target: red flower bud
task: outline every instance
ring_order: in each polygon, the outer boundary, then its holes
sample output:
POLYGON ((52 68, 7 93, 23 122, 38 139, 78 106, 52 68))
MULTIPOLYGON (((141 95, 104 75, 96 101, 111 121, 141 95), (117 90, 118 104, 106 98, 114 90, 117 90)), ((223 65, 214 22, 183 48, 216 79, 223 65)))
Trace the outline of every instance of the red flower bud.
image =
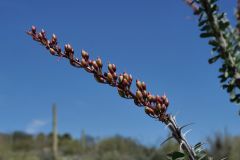
POLYGON ((88 66, 88 65, 84 58, 82 58, 80 63, 83 68, 84 66, 84 68, 88 66))
POLYGON ((123 75, 120 75, 118 79, 118 83, 120 83, 120 85, 123 81, 123 75))
POLYGON ((154 110, 148 107, 145 107, 145 113, 149 115, 150 116, 154 116, 155 115, 154 110))
POLYGON ((112 68, 113 72, 116 72, 116 65, 114 64, 112 64, 112 68))
POLYGON ((129 77, 129 81, 131 84, 132 80, 132 75, 131 74, 127 77, 129 77))
POLYGON ((40 33, 42 34, 42 39, 46 40, 45 30, 44 32, 43 28, 40 33))
POLYGON ((139 90, 137 90, 136 93, 136 97, 141 100, 143 97, 143 95, 141 91, 139 90))
POLYGON ((96 61, 92 61, 92 65, 96 71, 97 70, 99 69, 97 64, 96 61))
POLYGON ((127 80, 130 79, 128 77, 130 76, 125 72, 124 71, 123 78, 127 80))
POLYGON ((163 103, 162 98, 158 95, 157 94, 156 99, 157 102, 162 104, 163 103))
POLYGON ((67 44, 63 47, 65 48, 65 52, 71 52, 72 50, 72 48, 70 44, 67 44))
POLYGON ((52 38, 50 43, 54 45, 55 44, 57 44, 57 38, 55 34, 54 35, 53 33, 52 38))
POLYGON ((82 53, 82 57, 86 60, 88 60, 89 56, 87 52, 84 50, 82 50, 81 55, 82 53))
POLYGON ((103 64, 102 66, 102 60, 99 58, 97 58, 96 62, 99 68, 102 68, 103 64))
POLYGON ((108 67, 109 72, 114 73, 112 63, 111 65, 109 62, 108 67))
POLYGON ((157 102, 156 107, 159 111, 161 111, 162 105, 161 104, 157 102))
POLYGON ((152 102, 156 102, 156 96, 152 95, 152 102))
POLYGON ((109 82, 112 82, 113 81, 113 77, 112 74, 108 72, 107 74, 107 78, 109 82))
POLYGON ((118 77, 116 72, 115 72, 111 75, 113 75, 113 79, 116 81, 118 77))
POLYGON ((150 92, 148 92, 147 95, 148 102, 149 100, 151 103, 152 99, 152 96, 150 92))
POLYGON ((56 51, 52 48, 49 49, 49 50, 52 55, 55 55, 56 53, 56 51))
POLYGON ((167 105, 163 104, 162 103, 161 110, 163 113, 166 112, 167 107, 165 106, 167 105))
POLYGON ((166 106, 167 108, 169 105, 169 100, 167 98, 164 103, 166 106))
POLYGON ((145 82, 142 82, 141 85, 143 90, 146 90, 146 86, 145 82))
POLYGON ((163 101, 164 99, 164 102, 167 98, 165 94, 162 96, 163 101))
POLYGON ((136 80, 136 85, 139 90, 142 90, 142 83, 138 80, 136 80))
POLYGON ((37 27, 33 26, 31 28, 32 33, 35 34, 36 34, 36 28, 37 27))
POLYGON ((37 34, 39 35, 37 36, 41 41, 43 38, 43 36, 41 32, 37 34))
POLYGON ((43 28, 41 31, 41 32, 44 36, 45 34, 45 32, 43 28))
POLYGON ((122 84, 124 87, 129 85, 129 84, 127 80, 128 79, 123 79, 122 84))
POLYGON ((142 90, 143 98, 147 97, 147 91, 145 89, 143 92, 142 90))

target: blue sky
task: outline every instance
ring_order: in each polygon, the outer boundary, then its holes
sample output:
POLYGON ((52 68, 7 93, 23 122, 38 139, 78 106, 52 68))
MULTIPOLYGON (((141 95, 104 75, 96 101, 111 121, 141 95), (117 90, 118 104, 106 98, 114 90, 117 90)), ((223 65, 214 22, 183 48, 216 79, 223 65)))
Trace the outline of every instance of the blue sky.
MULTIPOLYGON (((207 40, 200 39, 196 16, 192 16, 191 10, 180 0, 120 0, 81 0, 77 1, 71 0, 34 1, 28 0, 23 1, 1 0, 0 11, 1 53, 0 66, 0 132, 11 132, 17 130, 27 131, 31 133, 44 132, 48 133, 51 129, 51 105, 57 102, 59 118, 59 129, 61 133, 68 132, 79 138, 82 128, 89 134, 98 137, 104 137, 118 134, 132 137, 145 144, 157 145, 165 139, 168 132, 164 125, 152 119, 145 115, 143 109, 135 106, 132 101, 121 99, 117 94, 116 90, 111 87, 97 84, 92 76, 80 69, 72 68, 65 59, 59 61, 54 57, 50 56, 46 50, 24 33, 34 24, 40 29, 44 28, 49 35, 55 33, 58 37, 60 44, 71 43, 78 55, 82 49, 87 50, 93 58, 100 56, 104 62, 116 63, 118 70, 118 74, 125 71, 132 74, 135 80, 137 78, 146 82, 149 91, 156 95, 166 93, 170 101, 169 113, 177 114, 178 124, 185 124, 193 121, 195 125, 191 126, 192 131, 187 137, 192 144, 205 140, 207 136, 211 136, 218 131, 223 132, 227 130, 229 134, 236 135, 240 133, 239 124, 240 119, 237 115, 239 107, 230 103, 228 95, 222 90, 217 78, 219 64, 209 65, 207 61, 210 56, 210 48, 207 44, 207 40)), ((234 18, 233 12, 235 4, 235 0, 222 1, 220 3, 222 9, 228 12, 229 17, 233 22, 234 18)))

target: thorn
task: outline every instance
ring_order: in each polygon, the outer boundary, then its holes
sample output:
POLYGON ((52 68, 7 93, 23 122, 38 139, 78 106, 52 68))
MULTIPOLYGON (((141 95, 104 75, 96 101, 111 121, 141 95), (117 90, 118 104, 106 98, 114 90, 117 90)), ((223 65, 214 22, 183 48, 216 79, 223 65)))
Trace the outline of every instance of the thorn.
POLYGON ((160 144, 161 145, 162 145, 171 139, 175 137, 172 136, 170 137, 169 137, 160 144))
POLYGON ((168 128, 171 124, 170 123, 168 124, 164 127, 165 130, 168 129, 168 128))
POLYGON ((182 141, 179 146, 179 151, 182 152, 183 151, 182 147, 183 143, 182 141))
POLYGON ((183 135, 185 137, 188 133, 192 131, 192 129, 190 129, 186 131, 183 135))
POLYGON ((185 125, 181 127, 180 126, 180 131, 184 128, 193 124, 195 123, 190 123, 185 125))

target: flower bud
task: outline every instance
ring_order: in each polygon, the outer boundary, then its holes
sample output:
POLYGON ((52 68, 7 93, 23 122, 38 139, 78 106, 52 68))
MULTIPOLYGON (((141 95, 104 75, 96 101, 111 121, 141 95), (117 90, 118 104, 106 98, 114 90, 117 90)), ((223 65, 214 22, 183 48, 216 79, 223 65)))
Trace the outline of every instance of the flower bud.
POLYGON ((166 106, 165 104, 162 104, 161 109, 162 112, 166 112, 167 107, 166 106))
POLYGON ((132 80, 132 75, 131 74, 127 77, 129 77, 129 81, 131 84, 132 80))
POLYGON ((52 39, 57 40, 57 37, 54 33, 52 36, 52 39))
POLYGON ((114 64, 112 64, 112 68, 113 72, 116 72, 116 65, 114 64))
POLYGON ((147 97, 147 91, 145 89, 143 92, 142 90, 143 98, 147 97))
POLYGON ((43 28, 41 31, 42 35, 45 35, 45 32, 43 28))
POLYGON ((123 78, 127 80, 128 80, 129 75, 125 72, 124 71, 123 78))
POLYGON ((152 102, 156 102, 156 96, 152 95, 152 102))
POLYGON ((141 85, 143 90, 146 90, 146 86, 145 82, 142 82, 141 85))
POLYGON ((56 44, 57 42, 57 38, 55 34, 53 34, 52 37, 51 42, 52 44, 56 44))
POLYGON ((118 83, 120 83, 120 85, 123 81, 123 75, 120 75, 118 78, 118 83))
POLYGON ((98 71, 98 66, 96 62, 97 61, 92 61, 92 65, 96 71, 97 69, 98 71))
POLYGON ((52 48, 49 49, 49 50, 52 55, 55 55, 56 53, 56 51, 52 48))
POLYGON ((65 52, 71 52, 72 50, 72 48, 70 44, 67 44, 63 47, 65 48, 65 52))
POLYGON ((113 77, 112 74, 108 72, 107 74, 107 78, 109 82, 112 82, 113 81, 113 77))
POLYGON ((129 85, 128 81, 126 81, 128 80, 123 78, 122 84, 124 87, 129 85))
POLYGON ((114 73, 113 69, 113 65, 109 63, 108 66, 108 68, 109 72, 114 73))
POLYGON ((102 66, 102 60, 99 58, 97 58, 96 62, 99 68, 102 68, 103 64, 102 66))
POLYGON ((118 77, 116 72, 115 72, 111 75, 113 75, 113 79, 116 81, 118 77))
POLYGON ((84 50, 82 50, 81 55, 82 53, 82 57, 86 60, 88 60, 89 56, 87 52, 84 50))
POLYGON ((156 99, 157 102, 162 104, 163 103, 162 98, 158 95, 157 94, 156 99))
POLYGON ((141 91, 139 90, 136 91, 136 96, 138 99, 142 99, 143 97, 143 95, 141 91))
POLYGON ((166 106, 167 108, 169 105, 169 100, 167 98, 164 103, 166 106))
POLYGON ((31 28, 32 33, 35 34, 36 32, 36 28, 37 27, 33 26, 31 28))
POLYGON ((88 66, 86 60, 83 58, 82 58, 80 63, 82 66, 83 67, 87 67, 88 66))
POLYGON ((150 92, 148 92, 147 95, 148 102, 149 100, 151 103, 152 99, 152 96, 150 92))
POLYGON ((151 116, 154 116, 155 114, 153 109, 149 107, 145 107, 145 113, 151 116))
POLYGON ((43 28, 41 31, 42 37, 45 41, 46 39, 45 30, 44 32, 43 28))
POLYGON ((39 34, 38 32, 38 37, 41 41, 43 38, 43 36, 41 32, 39 34))
POLYGON ((159 111, 161 111, 162 105, 159 103, 158 104, 157 102, 156 107, 159 111))
POLYGON ((136 80, 136 85, 139 90, 142 90, 142 83, 138 80, 136 80))

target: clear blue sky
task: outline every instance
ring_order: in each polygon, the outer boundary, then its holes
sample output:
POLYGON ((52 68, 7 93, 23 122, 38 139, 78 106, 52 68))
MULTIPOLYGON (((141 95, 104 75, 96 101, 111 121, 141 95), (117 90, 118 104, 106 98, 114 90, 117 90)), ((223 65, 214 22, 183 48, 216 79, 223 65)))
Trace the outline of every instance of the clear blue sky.
MULTIPOLYGON (((68 132, 79 138, 82 128, 90 135, 101 137, 111 136, 117 134, 133 137, 143 143, 153 145, 158 144, 165 139, 168 132, 164 125, 146 116, 142 108, 135 107, 132 101, 123 99, 118 96, 116 90, 108 86, 97 84, 93 78, 83 70, 72 68, 67 61, 63 60, 58 61, 55 57, 50 56, 46 50, 24 33, 33 24, 39 28, 44 28, 50 36, 53 32, 58 36, 60 44, 71 43, 78 55, 83 47, 95 58, 99 55, 106 62, 116 63, 119 73, 125 71, 131 73, 133 77, 145 81, 149 90, 154 94, 161 94, 166 93, 170 101, 169 113, 177 114, 177 120, 181 125, 194 121, 195 125, 191 126, 192 132, 187 136, 192 144, 205 140, 206 136, 211 136, 218 131, 223 132, 226 128, 230 134, 236 135, 240 133, 239 123, 240 118, 237 114, 239 107, 230 103, 228 95, 222 90, 218 78, 218 64, 210 65, 206 62, 210 56, 210 48, 205 40, 199 38, 199 31, 197 27, 197 19, 192 14, 191 10, 180 0, 118 0, 83 0, 75 1, 51 0, 37 1, 1 0, 0 9, 0 17, 1 21, 0 28, 1 55, 0 62, 0 132, 9 132, 20 130, 32 133, 43 132, 49 133, 51 129, 51 106, 53 102, 57 103, 59 115, 59 129, 61 133, 68 132)), ((230 19, 234 20, 233 12, 235 4, 235 0, 220 1, 222 10, 227 11, 230 19)))

